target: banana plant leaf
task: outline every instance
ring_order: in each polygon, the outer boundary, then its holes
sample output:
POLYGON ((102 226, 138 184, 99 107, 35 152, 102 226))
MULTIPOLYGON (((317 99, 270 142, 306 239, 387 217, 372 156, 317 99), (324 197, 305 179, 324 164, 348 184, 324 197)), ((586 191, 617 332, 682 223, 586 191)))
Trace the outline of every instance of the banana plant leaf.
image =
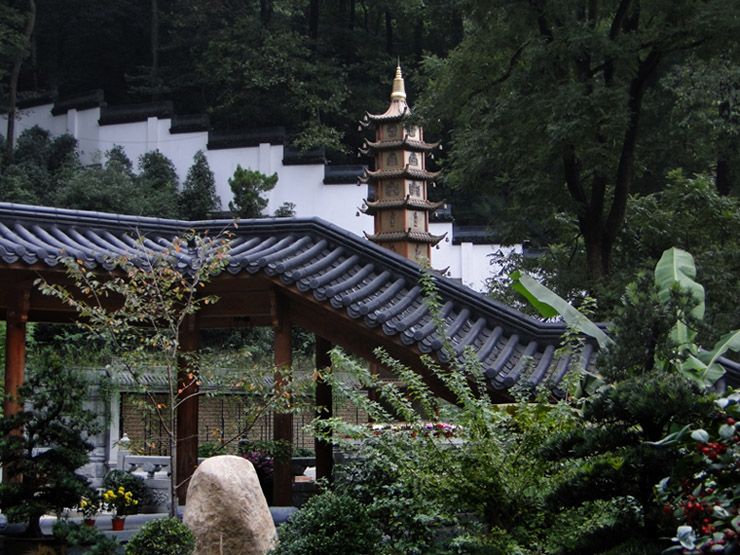
POLYGON ((602 349, 610 345, 612 341, 603 330, 568 302, 530 276, 517 271, 511 274, 513 282, 512 287, 519 292, 546 318, 550 318, 560 315, 570 327, 596 340, 602 349))

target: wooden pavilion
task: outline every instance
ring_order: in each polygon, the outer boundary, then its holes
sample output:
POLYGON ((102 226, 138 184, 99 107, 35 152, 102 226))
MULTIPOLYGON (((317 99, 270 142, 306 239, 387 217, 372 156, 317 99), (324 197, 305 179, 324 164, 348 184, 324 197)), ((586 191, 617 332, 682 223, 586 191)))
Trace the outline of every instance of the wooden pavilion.
MULTIPOLYGON (((203 293, 218 295, 222 300, 199 311, 182 332, 182 345, 196 350, 199 329, 250 326, 274 327, 274 361, 278 367, 291 365, 291 327, 298 326, 316 334, 316 365, 321 368, 329 366, 327 353, 333 344, 373 362, 375 347, 382 347, 392 356, 425 376, 436 394, 450 398, 440 383, 435 383, 418 358, 428 353, 444 364, 449 360, 418 284, 419 265, 319 219, 267 219, 241 222, 231 236, 227 269, 213 279, 203 293)), ((42 294, 34 285, 35 278, 64 283, 67 278, 59 257, 73 256, 101 275, 111 270, 110 260, 124 255, 136 261, 145 249, 159 249, 193 228, 196 232, 217 232, 230 224, 226 221, 188 222, 0 203, 0 316, 7 321, 5 392, 11 396, 23 382, 27 322, 73 323, 78 314, 54 298, 42 294), (137 234, 147 238, 142 244, 136 241, 137 234)), ((441 313, 456 357, 469 349, 479 360, 495 401, 510 402, 509 389, 516 384, 534 386, 545 384, 556 394, 566 372, 591 366, 596 345, 588 343, 581 354, 558 357, 556 351, 565 328, 562 324, 542 323, 441 276, 435 280, 442 303, 441 313)), ((184 479, 191 475, 197 462, 197 396, 179 412, 177 476, 184 479)), ((290 504, 291 473, 287 465, 275 469, 275 504, 290 504)), ((291 415, 275 415, 274 438, 292 440, 291 415)), ((319 445, 317 451, 318 476, 331 474, 331 445, 319 445)), ((318 385, 316 405, 331 406, 331 392, 327 385, 318 385)), ((182 250, 180 261, 184 272, 195 258, 182 250)), ((6 399, 5 414, 18 408, 6 399)))

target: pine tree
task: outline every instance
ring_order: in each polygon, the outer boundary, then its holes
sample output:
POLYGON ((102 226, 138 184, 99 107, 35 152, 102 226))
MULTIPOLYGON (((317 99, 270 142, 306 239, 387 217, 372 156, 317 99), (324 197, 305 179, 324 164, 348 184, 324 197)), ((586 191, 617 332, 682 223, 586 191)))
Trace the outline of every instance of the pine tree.
POLYGON ((144 207, 143 215, 171 218, 177 216, 177 192, 179 180, 173 163, 157 149, 143 154, 139 159, 139 168, 141 172, 138 178, 139 187, 148 201, 144 207))
POLYGON ((235 199, 229 203, 229 209, 237 216, 243 218, 258 218, 263 217, 262 211, 267 207, 268 200, 262 197, 261 193, 270 191, 274 188, 278 180, 277 172, 269 177, 257 171, 245 169, 238 165, 233 177, 228 180, 235 199))
POLYGON ((188 171, 182 191, 179 197, 179 215, 184 219, 192 221, 206 219, 210 217, 212 213, 219 210, 222 202, 216 192, 215 180, 214 175, 210 168, 206 156, 200 149, 194 156, 194 162, 188 171))

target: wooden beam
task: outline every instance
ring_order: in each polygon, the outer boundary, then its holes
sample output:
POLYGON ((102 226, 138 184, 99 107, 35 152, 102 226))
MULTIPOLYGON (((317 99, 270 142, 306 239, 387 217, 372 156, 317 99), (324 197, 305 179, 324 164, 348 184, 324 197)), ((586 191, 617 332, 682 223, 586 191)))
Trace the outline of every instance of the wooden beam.
MULTIPOLYGON (((18 391, 23 384, 26 356, 26 331, 30 294, 30 282, 23 281, 5 291, 8 296, 7 300, 5 360, 5 368, 3 410, 6 417, 20 412, 22 407, 18 400, 18 391)), ((3 482, 19 482, 23 477, 10 466, 6 465, 3 472, 3 482)), ((23 429, 19 428, 9 433, 19 435, 23 434, 23 429)))
MULTIPOLYGON (((198 435, 199 389, 197 371, 193 366, 193 361, 184 355, 178 359, 178 399, 182 399, 177 409, 176 446, 176 472, 177 494, 179 503, 185 504, 188 485, 198 463, 198 435)), ((196 315, 190 315, 186 319, 179 335, 180 346, 183 353, 195 353, 198 349, 198 335, 199 329, 196 315)))
MULTIPOLYGON (((275 376, 274 386, 276 395, 281 395, 281 391, 290 379, 290 375, 292 362, 291 339, 292 332, 288 299, 279 295, 275 297, 276 305, 276 326, 274 330, 274 361, 278 371, 275 376)), ((292 506, 292 476, 290 460, 274 463, 273 478, 273 506, 292 506)), ((293 415, 276 413, 273 416, 273 440, 278 441, 287 441, 290 446, 290 453, 292 456, 293 432, 293 415)))
MULTIPOLYGON (((333 446, 331 442, 316 438, 315 441, 316 479, 325 478, 331 482, 333 473, 333 446)), ((332 386, 320 377, 316 383, 315 403, 316 407, 316 416, 321 419, 327 419, 332 417, 333 411, 332 386)), ((317 371, 322 372, 331 371, 331 361, 329 353, 332 347, 330 342, 319 336, 315 336, 315 364, 317 371)))

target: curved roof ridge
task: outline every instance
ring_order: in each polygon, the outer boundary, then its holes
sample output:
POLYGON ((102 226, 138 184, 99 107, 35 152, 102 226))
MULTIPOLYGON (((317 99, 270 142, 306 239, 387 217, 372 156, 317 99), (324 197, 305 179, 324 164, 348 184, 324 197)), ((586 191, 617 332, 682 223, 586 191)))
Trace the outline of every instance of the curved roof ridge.
MULTIPOLYGON (((15 269, 36 265, 54 268, 61 252, 77 253, 89 268, 111 269, 103 245, 113 245, 112 240, 132 248, 162 250, 178 234, 190 229, 201 232, 229 230, 235 254, 223 273, 233 275, 259 273, 279 287, 289 288, 305 300, 341 314, 367 333, 414 348, 416 353, 433 352, 442 362, 469 349, 478 354, 485 372, 495 368, 499 379, 492 386, 508 388, 516 381, 549 381, 557 376, 551 387, 556 387, 564 374, 553 369, 559 360, 541 360, 559 346, 566 328, 565 324, 540 321, 476 292, 449 278, 433 273, 433 279, 443 307, 451 351, 444 351, 446 342, 440 338, 418 284, 422 271, 417 264, 319 218, 282 218, 238 221, 224 220, 194 222, 0 203, 0 221, 9 231, 0 244, 0 263, 15 269), (134 229, 147 238, 139 248, 135 246, 134 229)), ((576 357, 562 368, 571 369, 594 364, 589 350, 589 357, 576 357)), ((197 261, 188 253, 183 253, 178 262, 184 268, 197 261)))

